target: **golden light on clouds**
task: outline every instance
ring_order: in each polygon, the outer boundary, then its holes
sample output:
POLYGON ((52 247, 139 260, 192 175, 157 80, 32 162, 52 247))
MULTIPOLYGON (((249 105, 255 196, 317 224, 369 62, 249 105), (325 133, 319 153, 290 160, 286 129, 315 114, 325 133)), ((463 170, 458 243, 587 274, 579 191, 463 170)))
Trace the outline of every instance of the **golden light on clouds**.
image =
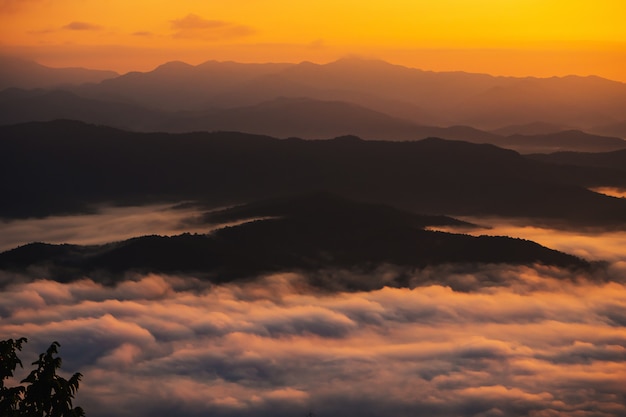
POLYGON ((327 62, 349 54, 370 56, 424 69, 477 71, 516 75, 534 75, 595 74, 626 81, 626 26, 622 23, 626 12, 626 3, 619 0, 578 1, 494 0, 387 1, 367 2, 325 0, 300 2, 277 0, 260 2, 245 0, 226 2, 206 2, 194 0, 169 1, 75 0, 3 0, 0 4, 0 52, 31 57, 51 66, 91 65, 123 71, 149 69, 165 61, 180 59, 197 64, 210 59, 250 62, 303 61, 327 62))
MULTIPOLYGON (((626 410, 623 400, 626 357, 623 310, 626 305, 626 288, 623 283, 564 280, 559 269, 495 266, 488 272, 510 277, 505 285, 462 291, 439 285, 337 294, 309 292, 296 274, 273 275, 259 282, 236 285, 205 286, 175 277, 148 275, 106 287, 87 278, 70 284, 44 281, 11 284, 0 296, 0 312, 6 312, 0 324, 1 333, 10 336, 30 335, 23 357, 33 357, 49 339, 60 338, 65 371, 81 370, 86 377, 76 400, 95 417, 148 415, 276 416, 304 415, 311 408, 321 415, 468 416, 542 416, 623 415, 626 410), (588 414, 591 403, 595 413, 588 414)), ((465 278, 477 278, 473 272, 465 271, 465 278)), ((432 273, 451 273, 443 267, 432 273)))

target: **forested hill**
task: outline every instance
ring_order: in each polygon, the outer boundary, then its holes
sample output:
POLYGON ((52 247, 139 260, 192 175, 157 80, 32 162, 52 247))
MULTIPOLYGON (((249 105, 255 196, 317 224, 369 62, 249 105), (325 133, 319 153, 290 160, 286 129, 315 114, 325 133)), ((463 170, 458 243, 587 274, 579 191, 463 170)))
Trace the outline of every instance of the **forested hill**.
POLYGON ((601 168, 564 166, 528 159, 515 152, 490 145, 480 145, 432 138, 413 142, 364 141, 350 136, 328 140, 308 141, 297 139, 278 140, 270 137, 230 132, 175 134, 129 132, 71 121, 41 122, 0 127, 0 154, 4 157, 0 169, 0 192, 3 197, 0 216, 7 218, 78 212, 103 202, 144 204, 151 201, 197 200, 210 205, 241 203, 263 198, 323 190, 364 201, 383 202, 422 213, 457 215, 493 215, 540 218, 575 226, 626 225, 626 201, 594 193, 584 188, 594 186, 626 186, 626 173, 601 168))
POLYGON ((541 264, 586 269, 591 267, 586 261, 539 245, 530 241, 506 237, 474 236, 425 230, 428 225, 472 226, 451 218, 416 215, 379 204, 358 203, 325 193, 315 193, 290 199, 268 200, 208 214, 202 221, 237 220, 252 218, 249 222, 219 229, 209 235, 185 234, 174 236, 145 236, 103 245, 87 246, 32 243, 0 254, 0 270, 26 273, 34 268, 52 279, 64 281, 89 277, 109 284, 121 279, 126 272, 188 274, 217 283, 243 279, 255 279, 264 274, 288 271, 307 271, 311 284, 333 290, 369 290, 387 285, 408 286, 410 277, 401 275, 386 281, 378 274, 372 274, 370 279, 325 280, 317 272, 332 269, 339 269, 367 271, 385 265, 416 268, 447 264, 505 263, 519 265, 541 264))

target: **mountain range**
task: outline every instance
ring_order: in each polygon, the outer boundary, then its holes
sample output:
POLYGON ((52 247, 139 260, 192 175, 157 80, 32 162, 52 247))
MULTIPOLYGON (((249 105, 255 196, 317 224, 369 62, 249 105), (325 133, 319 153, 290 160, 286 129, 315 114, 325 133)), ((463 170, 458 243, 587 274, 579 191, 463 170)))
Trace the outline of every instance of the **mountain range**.
POLYGON ((421 213, 455 215, 485 215, 527 218, 573 227, 623 227, 626 222, 626 201, 589 191, 593 187, 626 187, 626 172, 611 166, 565 165, 542 161, 491 145, 434 139, 401 142, 365 141, 351 135, 328 140, 276 139, 271 137, 231 132, 172 134, 131 132, 72 121, 30 122, 0 128, 0 153, 4 157, 0 169, 0 193, 5 200, 0 209, 0 216, 9 218, 80 212, 101 203, 112 202, 142 204, 159 201, 197 200, 211 206, 247 202, 267 197, 322 190, 362 201, 381 202, 421 213))
POLYGON ((12 57, 0 55, 0 90, 13 87, 28 89, 39 88, 50 88, 67 87, 71 85, 78 85, 86 83, 97 83, 107 79, 118 77, 120 74, 114 71, 98 70, 93 70, 82 68, 51 68, 37 63, 33 61, 12 57))
POLYGON ((95 85, 84 86, 75 90, 86 95, 115 97, 169 110, 195 110, 213 107, 223 108, 253 105, 279 97, 305 97, 321 100, 337 100, 356 104, 419 124, 430 125, 468 125, 481 129, 496 128, 513 124, 543 121, 579 129, 586 129, 624 121, 626 104, 626 84, 594 77, 513 78, 455 72, 437 73, 394 65, 381 61, 350 58, 322 65, 305 62, 291 65, 263 65, 209 62, 194 67, 180 63, 168 63, 148 73, 133 73, 107 80, 95 85))
POLYGON ((330 138, 350 134, 372 140, 412 140, 434 137, 478 143, 489 143, 526 153, 545 153, 565 150, 593 152, 610 151, 626 148, 626 142, 620 138, 594 135, 575 130, 562 131, 546 134, 524 135, 514 134, 506 136, 465 126, 442 127, 418 125, 408 120, 395 117, 354 104, 340 101, 325 101, 306 98, 291 98, 281 97, 253 105, 234 108, 197 111, 171 111, 150 109, 134 103, 107 101, 82 97, 66 90, 26 90, 11 88, 0 92, 0 124, 11 124, 32 121, 49 121, 59 119, 69 119, 139 131, 158 131, 175 133, 197 131, 239 131, 285 138, 296 137, 307 139, 330 138))
MULTIPOLYGON (((39 110, 32 113, 16 109, 2 119, 2 123, 41 120, 51 120, 45 116, 54 112, 54 102, 67 110, 68 102, 84 100, 83 112, 67 111, 61 117, 91 122, 98 118, 127 109, 138 116, 118 119, 115 127, 145 131, 234 130, 282 137, 325 138, 345 134, 353 134, 369 139, 406 140, 449 134, 445 138, 490 142, 494 134, 501 136, 556 133, 563 131, 579 130, 616 138, 625 138, 626 84, 595 77, 514 78, 455 72, 431 72, 394 65, 381 61, 350 58, 322 65, 305 62, 298 64, 246 64, 210 61, 194 66, 180 62, 166 63, 149 72, 133 72, 118 76, 113 73, 93 73, 90 80, 75 76, 73 85, 66 85, 61 88, 77 96, 47 97, 44 92, 25 92, 31 103, 21 103, 39 110), (445 131, 454 126, 465 126, 463 133, 445 131), (543 126, 540 130, 529 131, 529 126, 543 126)), ((32 77, 26 82, 19 82, 19 74, 29 74, 24 68, 33 67, 34 63, 15 63, 7 67, 4 86, 25 89, 58 87, 62 82, 45 81, 35 86, 38 77, 32 77)), ((585 149, 590 151, 615 150, 619 144, 610 149, 603 147, 585 149)), ((40 79, 53 80, 54 69, 49 69, 51 74, 40 79)))
POLYGON ((0 254, 0 270, 25 273, 34 268, 60 281, 89 276, 108 284, 127 272, 191 274, 217 283, 284 271, 315 271, 308 283, 326 289, 359 290, 416 284, 401 274, 389 281, 323 279, 323 268, 370 270, 387 264, 415 270, 432 265, 502 263, 522 265, 542 264, 579 269, 591 268, 588 262, 525 240, 435 231, 429 228, 441 225, 459 230, 478 227, 455 217, 499 217, 526 224, 572 229, 625 230, 626 200, 592 191, 612 187, 626 189, 626 151, 625 132, 626 85, 596 77, 529 78, 497 77, 481 74, 427 72, 372 60, 346 59, 326 64, 245 64, 211 61, 194 66, 179 62, 167 63, 150 72, 125 74, 77 69, 52 69, 31 62, 11 61, 3 68, 0 96, 0 196, 0 220, 96 212, 101 205, 135 205, 188 202, 208 212, 185 221, 198 225, 229 225, 206 235, 145 236, 93 246, 32 243, 0 254), (588 132, 610 132, 609 137, 588 132))
POLYGON ((331 269, 368 270, 383 265, 417 268, 445 264, 503 263, 532 265, 537 263, 579 269, 589 269, 591 265, 583 260, 542 246, 530 241, 505 237, 474 236, 425 230, 428 225, 468 225, 451 218, 416 215, 379 204, 358 203, 325 193, 314 193, 286 199, 267 200, 208 214, 203 220, 255 218, 239 225, 219 229, 209 235, 185 234, 170 237, 145 236, 103 245, 88 246, 33 243, 0 253, 0 270, 26 273, 29 268, 43 269, 50 278, 64 282, 88 276, 109 284, 126 272, 188 274, 218 283, 241 279, 255 279, 264 274, 286 271, 307 271, 310 284, 330 290, 370 290, 390 286, 416 285, 408 276, 400 275, 384 281, 374 273, 369 279, 326 279, 314 273, 331 269))
POLYGON ((621 171, 626 171, 626 150, 592 153, 574 152, 558 152, 551 154, 547 154, 531 155, 532 158, 539 160, 562 165, 613 169, 621 171))

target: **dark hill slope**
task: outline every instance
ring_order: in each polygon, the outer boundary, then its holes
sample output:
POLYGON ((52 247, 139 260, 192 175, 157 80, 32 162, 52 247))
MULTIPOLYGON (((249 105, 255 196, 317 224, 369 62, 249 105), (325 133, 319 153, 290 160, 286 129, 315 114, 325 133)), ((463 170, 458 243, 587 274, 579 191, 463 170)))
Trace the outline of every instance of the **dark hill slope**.
POLYGON ((619 122, 593 128, 592 131, 595 133, 604 135, 617 136, 626 139, 626 119, 619 122))
POLYGON ((110 71, 94 70, 82 68, 52 68, 41 65, 33 61, 26 60, 10 56, 0 55, 0 90, 11 87, 22 88, 44 88, 82 84, 83 83, 96 83, 107 79, 111 79, 120 76, 116 72, 110 71))
POLYGON ((238 133, 140 134, 68 121, 0 126, 0 155, 4 156, 0 170, 0 192, 4 199, 0 212, 3 217, 20 217, 74 211, 90 203, 109 202, 144 203, 150 201, 197 199, 212 205, 234 203, 316 190, 324 190, 365 201, 383 202, 425 213, 516 216, 546 218, 575 225, 626 224, 626 202, 593 193, 582 187, 626 184, 626 174, 618 176, 594 169, 560 167, 527 159, 516 153, 493 146, 432 139, 413 142, 363 141, 353 137, 316 141, 293 139, 284 140, 238 133))
POLYGON ((607 168, 617 170, 626 171, 626 150, 617 150, 619 151, 596 153, 570 152, 559 152, 546 155, 542 154, 538 155, 530 155, 534 159, 557 164, 581 166, 582 167, 607 168))
POLYGON ((157 110, 124 101, 102 100, 83 97, 68 91, 24 90, 12 88, 0 92, 0 124, 11 124, 35 121, 51 121, 57 119, 68 119, 144 132, 165 132, 176 133, 196 131, 238 131, 282 137, 294 137, 319 139, 351 134, 367 139, 402 140, 415 140, 434 136, 449 139, 474 141, 484 143, 503 138, 495 135, 465 126, 441 127, 419 126, 414 123, 347 102, 281 97, 249 106, 197 111, 171 111, 157 110))
POLYGON ((422 229, 428 226, 443 226, 466 227, 474 228, 479 226, 446 216, 420 215, 398 209, 387 205, 356 202, 325 192, 317 192, 285 198, 262 200, 217 211, 208 212, 196 221, 207 223, 228 223, 250 219, 284 217, 290 217, 309 218, 330 223, 343 222, 341 223, 352 222, 366 224, 372 221, 379 224, 383 223, 389 226, 396 226, 400 225, 422 229))
POLYGON ((526 135, 530 136, 535 135, 541 135, 562 132, 560 131, 568 130, 563 126, 551 123, 538 121, 534 122, 516 125, 504 126, 490 131, 495 134, 504 136, 521 135, 526 135))
POLYGON ((308 139, 328 138, 348 134, 354 134, 370 139, 404 140, 421 138, 418 126, 410 122, 400 119, 356 105, 338 101, 324 101, 305 98, 289 98, 281 97, 272 100, 249 106, 200 112, 191 112, 174 114, 158 125, 158 129, 170 132, 201 131, 241 131, 278 137, 298 137, 308 139))
POLYGON ((505 137, 466 126, 437 127, 421 125, 358 105, 340 101, 281 97, 249 106, 197 111, 171 111, 157 110, 131 103, 91 99, 64 90, 23 90, 12 88, 0 92, 0 124, 10 124, 34 121, 49 121, 57 119, 68 119, 145 132, 163 132, 176 133, 196 131, 237 131, 281 137, 297 137, 307 139, 329 138, 349 134, 366 139, 393 140, 415 140, 432 137, 480 143, 489 143, 523 153, 545 153, 564 150, 575 151, 608 151, 625 148, 626 142, 620 138, 599 136, 573 130, 537 135, 514 135, 505 137))
POLYGON ((156 130, 156 124, 167 117, 165 113, 128 103, 118 102, 110 102, 80 97, 73 93, 62 90, 32 90, 28 91, 12 88, 0 92, 0 124, 11 124, 38 121, 50 121, 58 119, 69 119, 133 130, 156 130))
POLYGON ((554 133, 533 135, 512 135, 505 138, 489 141, 498 146, 516 150, 526 153, 548 153, 567 150, 586 152, 602 152, 618 150, 626 148, 626 142, 620 138, 594 135, 575 130, 568 130, 554 133))
POLYGON ((202 64, 194 66, 181 62, 175 61, 166 63, 149 72, 131 72, 112 79, 105 80, 97 85, 83 85, 75 89, 79 94, 102 99, 127 100, 147 106, 173 111, 184 110, 202 110, 214 107, 220 107, 220 102, 210 101, 210 98, 230 90, 241 84, 253 79, 278 72, 293 64, 243 64, 232 62, 222 62, 208 61, 202 64))
MULTIPOLYGON (((181 235, 172 237, 146 236, 100 246, 49 245, 38 243, 28 245, 0 254, 0 269, 24 272, 29 267, 38 266, 47 268, 51 278, 64 280, 90 276, 111 278, 128 271, 191 274, 216 282, 257 277, 261 274, 286 271, 317 271, 337 268, 365 270, 388 264, 414 268, 451 263, 458 264, 491 263, 532 264, 536 263, 585 269, 590 265, 578 258, 546 248, 529 241, 504 237, 477 237, 423 230, 422 223, 454 222, 454 219, 420 217, 385 206, 356 203, 324 194, 316 194, 291 200, 269 201, 224 211, 221 216, 236 217, 243 213, 256 215, 265 214, 273 217, 218 230, 210 235, 181 235)), ((408 285, 399 277, 393 282, 362 282, 351 280, 345 281, 312 283, 338 289, 369 289, 386 285, 408 285)))

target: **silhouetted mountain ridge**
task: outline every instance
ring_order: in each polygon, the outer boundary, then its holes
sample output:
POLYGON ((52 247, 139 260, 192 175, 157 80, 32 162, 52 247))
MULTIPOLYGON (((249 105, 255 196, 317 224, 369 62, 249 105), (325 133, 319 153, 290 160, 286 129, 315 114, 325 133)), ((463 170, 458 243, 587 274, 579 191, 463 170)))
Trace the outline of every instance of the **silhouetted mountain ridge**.
MULTIPOLYGON (((414 268, 445 264, 501 263, 530 264, 538 263, 573 268, 589 268, 589 264, 581 259, 549 249, 529 241, 504 237, 472 236, 423 230, 421 223, 455 221, 451 219, 421 217, 385 206, 350 202, 338 197, 320 193, 276 202, 266 201, 224 211, 221 216, 248 213, 280 214, 280 216, 219 229, 210 235, 146 236, 104 245, 92 246, 29 244, 0 254, 0 269, 22 272, 32 266, 46 267, 53 279, 70 280, 87 276, 111 278, 126 272, 190 274, 217 282, 239 279, 253 279, 268 273, 291 271, 317 271, 337 268, 365 270, 383 265, 393 265, 414 268)), ((390 285, 401 286, 409 284, 399 276, 395 281, 374 283, 353 281, 327 283, 311 282, 315 284, 345 290, 365 290, 390 285)))
POLYGON ((626 106, 626 84, 595 77, 567 77, 533 78, 498 77, 460 72, 432 72, 390 64, 382 61, 357 59, 352 58, 321 65, 309 63, 293 64, 246 64, 210 62, 196 66, 189 66, 178 63, 164 65, 151 72, 129 74, 91 86, 80 87, 77 92, 95 98, 115 97, 167 110, 205 110, 209 108, 222 108, 250 106, 279 97, 305 97, 325 101, 342 101, 352 103, 423 125, 468 125, 483 129, 493 129, 501 126, 530 123, 540 120, 581 130, 623 121, 623 110, 626 106))
POLYGON ((0 92, 0 124, 11 124, 35 121, 51 121, 59 119, 71 119, 91 123, 135 130, 154 130, 160 121, 167 116, 162 112, 152 110, 130 103, 111 102, 81 97, 71 92, 63 90, 32 90, 8 89, 0 92))
POLYGON ((554 125, 589 131, 594 128, 604 134, 623 136, 618 125, 624 121, 623 109, 626 105, 626 84, 595 77, 580 77, 576 76, 541 78, 494 77, 489 75, 460 72, 432 72, 390 64, 382 61, 351 58, 325 64, 249 64, 209 61, 195 66, 180 62, 166 63, 149 72, 132 72, 116 77, 114 73, 64 69, 47 69, 34 63, 18 65, 18 70, 6 64, 3 87, 48 87, 63 84, 59 74, 63 73, 71 86, 66 87, 82 96, 99 100, 125 102, 153 109, 172 111, 200 111, 251 106, 280 97, 304 97, 324 101, 340 101, 354 104, 420 125, 435 126, 466 125, 489 130, 508 125, 522 125, 544 120, 554 125), (25 83, 19 80, 21 76, 37 81, 25 83))
POLYGON ((0 90, 12 87, 31 89, 32 88, 45 88, 101 82, 106 79, 111 79, 119 76, 119 74, 113 71, 94 70, 82 68, 52 68, 36 63, 36 62, 8 56, 0 56, 0 90))
POLYGON ((8 89, 0 93, 0 125, 33 121, 49 121, 57 119, 71 119, 139 131, 189 132, 194 131, 237 131, 281 137, 298 137, 310 139, 327 138, 350 134, 367 139, 400 140, 414 140, 429 137, 437 137, 481 143, 491 143, 525 153, 548 152, 559 150, 592 151, 607 151, 626 147, 626 142, 620 139, 590 135, 575 131, 569 131, 539 136, 516 136, 507 138, 466 126, 437 127, 420 125, 357 105, 340 101, 326 101, 307 98, 279 97, 272 100, 244 107, 198 111, 174 112, 150 109, 131 103, 98 100, 81 97, 71 92, 60 90, 47 91, 43 90, 24 91, 16 89, 8 89))
POLYGON ((542 135, 560 132, 564 130, 568 130, 566 127, 547 122, 535 121, 535 122, 501 127, 497 129, 491 130, 492 133, 503 136, 522 135, 532 136, 533 135, 542 135))
MULTIPOLYGON (((428 226, 447 226, 476 228, 476 225, 446 216, 419 215, 382 204, 360 203, 345 199, 333 194, 325 192, 318 192, 314 193, 285 198, 263 200, 217 211, 212 211, 205 214, 201 221, 208 223, 228 223, 252 218, 275 217, 287 217, 314 218, 322 221, 335 222, 339 219, 343 222, 354 222, 365 224, 371 219, 376 222, 395 225, 401 223, 407 226, 423 229, 428 226)), ((351 137, 337 138, 337 140, 358 140, 358 138, 351 137)))
POLYGON ((174 134, 156 133, 135 133, 69 121, 0 126, 0 151, 5 161, 0 167, 0 193, 4 198, 0 213, 4 217, 27 217, 86 210, 94 204, 109 202, 140 204, 157 201, 197 200, 213 206, 237 203, 316 190, 324 190, 360 201, 381 202, 423 213, 458 215, 492 215, 536 218, 571 225, 610 225, 621 227, 626 223, 626 202, 593 193, 585 188, 597 186, 625 186, 626 176, 623 172, 596 168, 558 166, 525 158, 518 153, 493 146, 435 139, 407 142, 365 141, 351 139, 327 140, 275 139, 271 137, 230 132, 174 134))
POLYGON ((602 168, 606 168, 623 171, 626 171, 626 149, 610 152, 593 153, 573 152, 558 152, 547 155, 530 155, 531 158, 552 163, 585 167, 602 168))
POLYGON ((498 146, 511 149, 518 150, 525 153, 550 153, 565 150, 573 150, 589 152, 603 152, 617 150, 626 148, 626 141, 617 137, 609 137, 589 134, 578 130, 565 130, 548 134, 526 135, 512 135, 502 139, 498 138, 491 141, 490 142, 498 146))
POLYGON ((598 134, 604 135, 617 136, 626 139, 626 119, 618 122, 592 128, 591 131, 598 134))

